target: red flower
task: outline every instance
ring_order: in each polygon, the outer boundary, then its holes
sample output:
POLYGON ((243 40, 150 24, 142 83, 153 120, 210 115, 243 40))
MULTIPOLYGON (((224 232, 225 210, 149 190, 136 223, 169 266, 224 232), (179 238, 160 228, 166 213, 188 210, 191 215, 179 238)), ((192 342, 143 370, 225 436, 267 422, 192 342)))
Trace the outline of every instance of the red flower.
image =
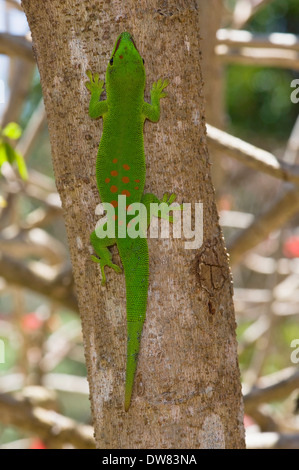
POLYGON ((34 312, 30 313, 28 313, 23 316, 22 321, 22 326, 24 331, 30 332, 40 329, 43 324, 43 320, 34 312))
POLYGON ((34 438, 31 443, 29 448, 32 449, 46 449, 46 447, 44 443, 41 439, 37 438, 34 438))
POLYGON ((286 257, 290 258, 294 258, 299 257, 299 237, 297 236, 290 236, 285 242, 283 248, 283 252, 286 257))

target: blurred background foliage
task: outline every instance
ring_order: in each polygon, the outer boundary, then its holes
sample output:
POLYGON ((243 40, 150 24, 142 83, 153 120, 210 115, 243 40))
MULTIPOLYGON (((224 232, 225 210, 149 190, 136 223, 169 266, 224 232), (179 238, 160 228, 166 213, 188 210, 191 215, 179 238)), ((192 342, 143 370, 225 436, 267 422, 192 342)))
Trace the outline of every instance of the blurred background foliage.
POLYGON ((228 67, 226 85, 226 97, 229 129, 232 133, 241 137, 248 134, 258 142, 262 139, 275 139, 284 142, 288 137, 297 117, 298 111, 297 106, 292 103, 290 99, 290 84, 295 78, 299 78, 299 73, 294 72, 281 69, 256 67, 250 66, 232 65, 228 67))
MULTIPOLYGON (((249 133, 257 139, 267 138, 283 141, 287 139, 298 115, 298 105, 294 105, 290 99, 290 84, 294 79, 299 78, 299 72, 295 71, 273 68, 235 65, 231 65, 227 67, 226 88, 226 107, 228 115, 228 122, 231 132, 241 136, 249 133)), ((299 34, 299 2, 295 0, 275 0, 257 12, 246 25, 246 30, 255 33, 274 33, 272 32, 299 34)), ((226 2, 231 6, 237 2, 226 2)))
MULTIPOLYGON (((298 116, 299 104, 292 103, 290 96, 293 89, 289 86, 293 80, 299 78, 299 71, 273 67, 232 64, 225 67, 225 122, 228 132, 271 152, 283 159, 286 146, 298 116)), ((252 303, 246 306, 246 302, 238 299, 238 294, 235 300, 237 315, 237 334, 240 347, 239 358, 243 383, 254 384, 257 378, 286 369, 293 365, 290 360, 292 339, 299 338, 298 305, 290 305, 289 313, 276 315, 273 311, 273 296, 267 301, 252 303), (265 334, 259 334, 257 320, 266 317, 271 319, 265 334), (257 326, 257 340, 247 344, 248 333, 253 325, 257 326)), ((228 167, 224 184, 221 189, 220 210, 223 208, 253 214, 259 214, 285 190, 284 183, 268 176, 250 169, 238 163, 227 160, 228 167)), ((243 28, 255 34, 288 33, 299 35, 299 2, 295 0, 273 0, 257 12, 243 28)), ((299 217, 295 216, 279 233, 273 233, 256 249, 257 253, 269 258, 295 260, 299 254, 299 234, 298 229, 299 217)), ((257 293, 256 289, 268 289, 270 294, 286 276, 276 272, 266 275, 250 269, 242 264, 233 268, 234 285, 236 289, 252 289, 252 297, 257 293)), ((295 392, 285 401, 273 401, 268 412, 279 418, 293 416, 298 412, 295 392)), ((224 227, 225 238, 228 239, 235 233, 233 228, 224 227)), ((237 2, 227 0, 226 6, 232 10, 237 2)), ((264 328, 260 322, 260 331, 264 328)))

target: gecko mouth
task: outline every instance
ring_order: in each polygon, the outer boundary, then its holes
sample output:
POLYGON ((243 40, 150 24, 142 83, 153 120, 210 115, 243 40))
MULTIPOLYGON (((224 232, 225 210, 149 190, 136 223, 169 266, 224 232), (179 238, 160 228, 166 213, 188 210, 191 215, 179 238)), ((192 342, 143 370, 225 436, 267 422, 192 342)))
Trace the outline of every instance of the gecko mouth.
POLYGON ((130 40, 131 40, 137 52, 138 52, 138 50, 134 40, 132 36, 131 36, 130 40))
POLYGON ((121 41, 122 40, 124 36, 128 37, 129 39, 133 44, 137 52, 138 52, 138 50, 136 46, 135 42, 132 36, 128 33, 122 33, 119 38, 116 45, 114 52, 112 56, 112 58, 114 57, 120 45, 121 41))

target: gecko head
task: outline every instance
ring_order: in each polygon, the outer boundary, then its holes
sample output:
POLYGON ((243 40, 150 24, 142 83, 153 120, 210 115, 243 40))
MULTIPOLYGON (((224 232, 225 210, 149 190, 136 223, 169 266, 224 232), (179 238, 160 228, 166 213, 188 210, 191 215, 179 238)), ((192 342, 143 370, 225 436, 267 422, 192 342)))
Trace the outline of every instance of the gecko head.
POLYGON ((114 46, 110 60, 107 68, 106 77, 106 82, 107 92, 115 87, 119 90, 129 91, 130 90, 136 92, 138 89, 143 92, 145 85, 145 74, 144 61, 138 51, 134 40, 131 34, 127 32, 123 32, 118 37, 114 46))

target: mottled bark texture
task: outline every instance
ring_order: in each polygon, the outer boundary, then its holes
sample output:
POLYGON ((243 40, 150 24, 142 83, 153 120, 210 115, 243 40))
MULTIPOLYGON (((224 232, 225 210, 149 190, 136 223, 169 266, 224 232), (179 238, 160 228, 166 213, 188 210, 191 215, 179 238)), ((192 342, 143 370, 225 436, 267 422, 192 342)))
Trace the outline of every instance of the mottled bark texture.
MULTIPOLYGON (((55 176, 63 207, 81 314, 96 441, 99 448, 236 448, 244 446, 240 381, 238 367, 231 279, 217 213, 206 144, 200 60, 199 20, 196 1, 176 0, 166 2, 143 0, 116 1, 111 2, 72 0, 23 0, 23 5, 31 28, 35 52, 40 72, 49 126, 55 176), (101 121, 92 121, 87 115, 89 96, 84 86, 86 68, 98 71, 102 79, 117 34, 126 29, 133 34, 138 48, 145 60, 147 75, 147 98, 152 82, 160 77, 169 78, 168 97, 163 99, 160 123, 145 123, 145 147, 147 158, 147 177, 146 190, 161 196, 167 190, 177 193, 179 201, 193 203, 201 201, 204 205, 204 243, 200 250, 186 250, 182 239, 149 239, 150 285, 147 313, 132 404, 129 412, 124 413, 124 399, 126 340, 125 279, 111 270, 107 271, 108 283, 106 288, 101 288, 99 267, 91 261, 89 236, 96 223, 95 207, 99 202, 95 176, 95 162, 102 125, 101 121)), ((117 251, 112 249, 114 261, 120 263, 117 251)))

